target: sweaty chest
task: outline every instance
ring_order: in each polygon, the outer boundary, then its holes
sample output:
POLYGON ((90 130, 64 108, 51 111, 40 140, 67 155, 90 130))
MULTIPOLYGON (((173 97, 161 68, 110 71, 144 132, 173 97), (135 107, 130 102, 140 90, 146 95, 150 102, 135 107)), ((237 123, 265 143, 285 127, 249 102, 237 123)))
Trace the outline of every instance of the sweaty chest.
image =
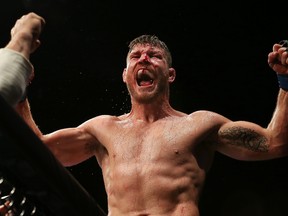
POLYGON ((184 124, 169 122, 161 123, 147 125, 125 125, 117 128, 111 131, 110 136, 105 137, 105 144, 107 147, 107 155, 102 166, 107 190, 110 195, 117 191, 121 191, 121 196, 125 197, 128 191, 144 195, 141 197, 159 197, 160 191, 166 191, 165 197, 173 196, 183 189, 199 183, 202 178, 202 172, 197 160, 195 153, 200 140, 198 129, 190 125, 190 128, 184 124), (116 178, 118 181, 111 181, 116 178), (175 191, 176 187, 180 191, 175 191))
POLYGON ((188 154, 192 152, 194 147, 196 146, 199 140, 197 134, 197 130, 192 126, 188 127, 184 125, 177 124, 173 122, 167 122, 163 123, 154 123, 150 125, 137 125, 120 127, 116 129, 112 134, 107 141, 109 142, 109 147, 108 152, 115 160, 120 159, 123 163, 123 160, 127 160, 131 162, 131 159, 147 161, 155 161, 160 160, 163 158, 169 159, 170 157, 173 158, 178 155, 188 154))

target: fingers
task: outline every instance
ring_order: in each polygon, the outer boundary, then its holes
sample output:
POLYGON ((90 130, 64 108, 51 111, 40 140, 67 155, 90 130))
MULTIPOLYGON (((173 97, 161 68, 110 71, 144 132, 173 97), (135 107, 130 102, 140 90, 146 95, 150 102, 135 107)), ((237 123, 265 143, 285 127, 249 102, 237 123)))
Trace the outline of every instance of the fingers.
POLYGON ((6 216, 8 214, 9 210, 6 205, 8 204, 6 203, 0 206, 0 216, 6 216))
POLYGON ((277 44, 274 44, 273 47, 272 52, 268 54, 268 63, 271 68, 277 73, 286 74, 288 74, 288 47, 287 49, 288 44, 288 40, 284 40, 277 44))
POLYGON ((282 64, 287 66, 288 64, 288 58, 287 60, 288 54, 286 46, 285 48, 282 48, 278 50, 278 52, 280 56, 280 61, 282 64))
POLYGON ((14 26, 11 30, 11 35, 12 37, 16 35, 15 34, 23 32, 31 33, 34 37, 38 38, 45 24, 45 20, 43 18, 36 14, 32 12, 25 15, 24 15, 19 19, 16 22, 14 26))
POLYGON ((11 30, 10 35, 11 33, 11 39, 7 47, 15 50, 21 52, 24 56, 29 58, 29 55, 35 51, 39 46, 40 42, 39 38, 45 25, 45 19, 35 13, 31 12, 25 15, 24 15, 16 21, 14 26, 11 30))

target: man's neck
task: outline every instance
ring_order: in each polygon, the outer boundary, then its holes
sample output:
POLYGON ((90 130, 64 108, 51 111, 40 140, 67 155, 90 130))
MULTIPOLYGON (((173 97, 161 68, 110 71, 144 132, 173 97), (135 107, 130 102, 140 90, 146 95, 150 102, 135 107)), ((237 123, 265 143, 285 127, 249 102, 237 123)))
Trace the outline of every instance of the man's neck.
POLYGON ((156 103, 145 104, 143 103, 132 103, 132 108, 128 116, 128 118, 134 119, 137 120, 142 120, 146 122, 154 122, 160 119, 164 118, 168 116, 175 115, 176 111, 173 109, 169 103, 160 103, 162 104, 156 103))

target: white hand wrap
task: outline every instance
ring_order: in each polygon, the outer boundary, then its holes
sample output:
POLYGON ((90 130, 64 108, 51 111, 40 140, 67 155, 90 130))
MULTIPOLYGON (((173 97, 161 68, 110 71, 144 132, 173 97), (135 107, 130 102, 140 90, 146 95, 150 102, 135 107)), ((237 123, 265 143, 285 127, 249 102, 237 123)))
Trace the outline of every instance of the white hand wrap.
POLYGON ((7 102, 9 104, 14 107, 20 100, 24 96, 29 80, 31 73, 32 75, 33 68, 32 64, 23 56, 19 53, 10 49, 2 48, 0 51, 0 94, 7 102))

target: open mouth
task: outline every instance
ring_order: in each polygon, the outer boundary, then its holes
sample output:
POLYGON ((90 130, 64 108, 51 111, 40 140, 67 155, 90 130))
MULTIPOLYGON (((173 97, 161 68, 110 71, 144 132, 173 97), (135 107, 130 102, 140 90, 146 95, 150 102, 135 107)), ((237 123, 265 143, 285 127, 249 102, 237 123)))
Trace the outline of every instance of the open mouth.
POLYGON ((152 85, 154 80, 153 79, 152 75, 146 72, 148 71, 142 69, 138 71, 137 74, 136 78, 138 86, 150 86, 152 85))

